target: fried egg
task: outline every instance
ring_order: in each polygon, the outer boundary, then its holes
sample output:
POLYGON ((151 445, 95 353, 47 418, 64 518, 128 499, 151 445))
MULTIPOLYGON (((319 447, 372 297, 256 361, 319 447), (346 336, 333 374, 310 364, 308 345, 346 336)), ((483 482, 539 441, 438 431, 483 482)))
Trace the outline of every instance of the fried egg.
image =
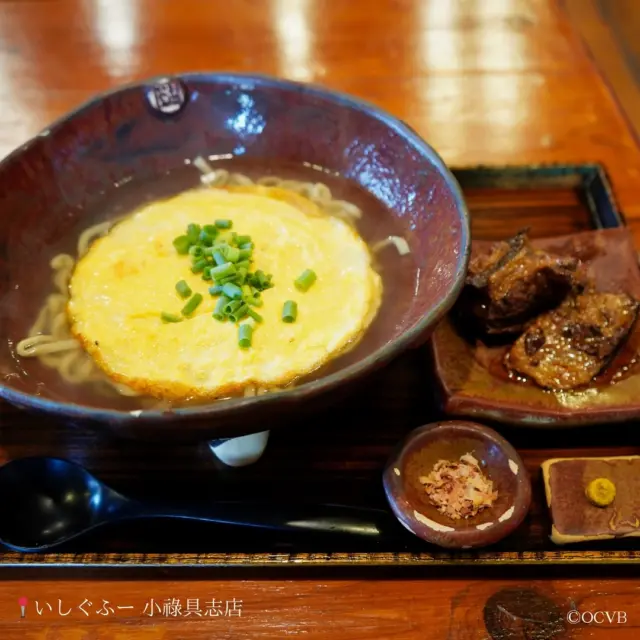
POLYGON ((381 301, 382 283, 366 243, 351 226, 340 219, 323 214, 310 200, 282 189, 259 187, 230 189, 198 189, 144 206, 114 226, 107 235, 95 241, 76 266, 70 281, 70 296, 67 311, 72 331, 98 365, 112 380, 126 385, 139 393, 178 402, 196 399, 216 399, 242 394, 245 389, 283 387, 312 372, 358 343, 375 316, 381 301), (272 274, 274 287, 262 293, 263 306, 256 309, 264 320, 254 326, 251 349, 240 349, 238 342, 238 325, 211 317, 217 299, 211 296, 200 274, 192 274, 190 257, 178 254, 172 243, 190 223, 211 224, 218 219, 230 219, 237 234, 250 235, 254 244, 252 269, 272 274), (194 293, 199 292, 205 299, 193 315, 177 323, 162 323, 161 312, 180 314, 185 302, 176 292, 175 284, 185 279, 194 293), (293 284, 306 268, 315 271, 318 280, 303 294, 293 284), (282 321, 283 304, 293 299, 298 305, 297 320, 289 324, 282 321))

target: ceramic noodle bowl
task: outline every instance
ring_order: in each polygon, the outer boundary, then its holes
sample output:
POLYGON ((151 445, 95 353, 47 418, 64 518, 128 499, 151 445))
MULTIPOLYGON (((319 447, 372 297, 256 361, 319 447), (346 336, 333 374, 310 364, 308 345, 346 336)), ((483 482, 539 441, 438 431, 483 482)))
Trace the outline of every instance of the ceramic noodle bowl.
MULTIPOLYGON (((423 344, 440 318, 451 308, 460 290, 468 261, 469 233, 467 212, 458 184, 433 149, 405 124, 360 100, 319 88, 263 77, 217 74, 195 74, 147 81, 98 96, 40 133, 0 162, 0 397, 15 405, 73 423, 105 428, 125 437, 198 442, 239 437, 272 429, 348 393, 354 384, 407 349, 423 344), (71 384, 37 358, 16 357, 16 344, 28 335, 51 288, 51 258, 62 253, 74 254, 81 232, 95 225, 122 217, 145 205, 201 186, 202 175, 192 161, 202 157, 213 167, 251 176, 273 175, 327 185, 334 197, 355 204, 362 213, 355 226, 369 248, 391 235, 405 239, 411 253, 401 256, 394 246, 388 246, 375 255, 383 284, 382 302, 375 318, 356 346, 319 370, 281 391, 187 405, 140 404, 139 398, 98 392, 86 384, 71 384)), ((173 287, 175 281, 157 285, 173 287)))

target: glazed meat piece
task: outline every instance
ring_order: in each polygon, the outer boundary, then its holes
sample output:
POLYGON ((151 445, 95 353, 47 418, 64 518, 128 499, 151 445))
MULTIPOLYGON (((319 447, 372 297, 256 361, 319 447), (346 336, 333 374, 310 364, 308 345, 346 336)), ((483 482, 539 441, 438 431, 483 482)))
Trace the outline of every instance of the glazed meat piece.
POLYGON ((489 334, 510 334, 522 332, 525 323, 538 314, 555 307, 580 283, 578 277, 580 262, 577 258, 557 256, 532 248, 524 230, 507 242, 496 243, 488 254, 478 256, 471 261, 466 281, 458 306, 459 316, 468 318, 470 314, 475 320, 475 328, 489 334))
POLYGON ((626 294, 604 293, 585 293, 569 298, 559 307, 538 317, 516 341, 506 357, 505 363, 508 368, 531 378, 539 385, 547 389, 568 390, 587 384, 606 366, 628 334, 636 319, 639 304, 626 294))

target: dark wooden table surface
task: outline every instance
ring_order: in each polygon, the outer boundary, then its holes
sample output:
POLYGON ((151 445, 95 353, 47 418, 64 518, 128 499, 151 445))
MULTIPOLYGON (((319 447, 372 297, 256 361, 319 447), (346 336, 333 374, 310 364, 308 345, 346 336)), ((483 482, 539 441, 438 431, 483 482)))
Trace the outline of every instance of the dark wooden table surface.
MULTIPOLYGON (((122 83, 162 73, 202 70, 237 70, 267 73, 321 84, 355 94, 386 108, 415 127, 453 165, 597 161, 605 164, 630 225, 640 243, 640 154, 627 120, 565 11, 554 0, 135 0, 0 0, 0 154, 5 154, 92 94, 122 83)), ((200 573, 198 581, 15 580, 0 582, 0 637, 36 639, 269 638, 285 637, 382 639, 405 638, 624 638, 640 628, 640 580, 613 570, 524 572, 513 567, 495 573, 476 570, 427 572, 409 577, 341 580, 318 574, 302 579, 265 579, 200 573), (29 617, 19 621, 18 597, 30 599, 29 617), (572 606, 584 616, 577 624, 565 617, 572 606), (193 610, 191 616, 175 615, 177 603, 193 610)))

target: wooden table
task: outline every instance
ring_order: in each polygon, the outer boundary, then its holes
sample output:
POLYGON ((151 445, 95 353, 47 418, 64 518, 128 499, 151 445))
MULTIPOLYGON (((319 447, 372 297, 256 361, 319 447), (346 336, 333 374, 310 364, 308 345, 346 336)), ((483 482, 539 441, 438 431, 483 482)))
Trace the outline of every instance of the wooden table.
MULTIPOLYGON (((415 127, 453 165, 598 161, 607 167, 623 210, 640 241, 640 153, 622 112, 562 10, 551 0, 137 0, 0 0, 0 154, 5 154, 52 121, 93 94, 117 85, 161 73, 203 70, 236 70, 267 73, 321 84, 355 94, 386 108, 415 127)), ((560 571, 532 574, 512 569, 501 573, 432 574, 401 579, 337 580, 318 575, 302 580, 229 579, 211 574, 206 580, 173 582, 46 581, 11 581, 0 583, 0 637, 37 639, 268 638, 291 636, 347 639, 627 637, 640 626, 640 581, 613 573, 610 580, 595 571, 569 576, 560 571), (586 619, 602 610, 590 624, 563 620, 562 608, 573 602, 586 619), (42 611, 20 622, 17 600, 24 595, 42 611), (185 612, 191 600, 192 615, 170 616, 172 599, 180 602, 185 612), (201 613, 229 610, 231 615, 196 615, 196 599, 201 613)))

